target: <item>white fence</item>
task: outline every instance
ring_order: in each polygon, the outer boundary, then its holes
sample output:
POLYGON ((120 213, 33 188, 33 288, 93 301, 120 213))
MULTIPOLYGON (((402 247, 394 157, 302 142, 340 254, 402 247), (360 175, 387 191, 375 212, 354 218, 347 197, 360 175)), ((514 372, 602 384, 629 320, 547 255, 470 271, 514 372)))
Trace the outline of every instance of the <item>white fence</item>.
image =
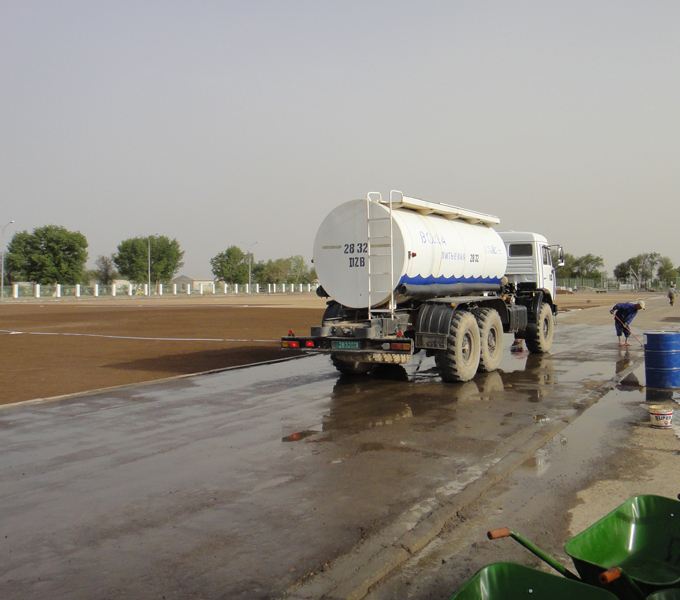
POLYGON ((198 289, 193 289, 190 284, 158 284, 149 288, 148 284, 139 285, 131 284, 105 286, 101 285, 86 286, 80 285, 71 286, 34 284, 30 285, 13 284, 4 288, 5 297, 19 298, 76 297, 156 296, 203 295, 233 295, 310 293, 316 291, 318 284, 270 284, 263 286, 258 284, 250 285, 229 284, 221 282, 215 282, 211 284, 198 284, 198 289))

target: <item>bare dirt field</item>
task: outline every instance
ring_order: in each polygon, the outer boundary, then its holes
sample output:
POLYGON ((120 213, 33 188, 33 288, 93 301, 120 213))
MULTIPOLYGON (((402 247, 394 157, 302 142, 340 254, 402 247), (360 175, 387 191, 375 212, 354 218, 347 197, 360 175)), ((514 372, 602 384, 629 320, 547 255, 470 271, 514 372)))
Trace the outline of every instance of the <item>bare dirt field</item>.
MULTIPOLYGON (((292 329, 299 335, 307 334, 310 326, 319 324, 326 302, 313 295, 282 296, 153 299, 127 299, 3 301, 0 305, 0 404, 58 396, 114 386, 137 383, 284 358, 292 355, 280 349, 278 339, 292 329)), ((590 308, 636 299, 630 294, 577 293, 557 296, 560 309, 590 308)))
POLYGON ((146 300, 54 301, 15 303, 4 301, 0 306, 0 404, 69 394, 107 387, 136 383, 283 358, 292 355, 280 349, 279 338, 291 329, 298 333, 308 333, 310 325, 319 324, 325 305, 324 301, 315 297, 275 298, 276 304, 265 304, 263 299, 224 298, 220 301, 208 299, 146 300))

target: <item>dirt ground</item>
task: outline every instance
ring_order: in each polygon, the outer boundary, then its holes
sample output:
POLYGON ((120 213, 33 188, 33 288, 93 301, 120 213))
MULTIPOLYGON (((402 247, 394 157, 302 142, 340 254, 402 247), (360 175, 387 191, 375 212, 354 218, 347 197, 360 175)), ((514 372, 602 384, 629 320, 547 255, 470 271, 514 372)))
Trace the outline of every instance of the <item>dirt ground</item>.
POLYGON ((108 387, 142 382, 289 357, 292 352, 280 350, 279 338, 291 329, 300 334, 308 333, 310 326, 320 323, 325 304, 320 298, 277 299, 274 305, 240 299, 204 300, 181 300, 59 301, 13 303, 5 301, 0 305, 0 404, 58 396, 108 387))
MULTIPOLYGON (((326 302, 313 295, 290 295, 286 296, 144 299, 53 300, 3 301, 0 305, 0 404, 57 396, 196 373, 288 357, 292 352, 280 350, 279 338, 291 329, 299 335, 308 334, 310 326, 319 324, 326 302)), ((630 294, 575 293, 558 295, 560 309, 587 308, 634 300, 630 294)))

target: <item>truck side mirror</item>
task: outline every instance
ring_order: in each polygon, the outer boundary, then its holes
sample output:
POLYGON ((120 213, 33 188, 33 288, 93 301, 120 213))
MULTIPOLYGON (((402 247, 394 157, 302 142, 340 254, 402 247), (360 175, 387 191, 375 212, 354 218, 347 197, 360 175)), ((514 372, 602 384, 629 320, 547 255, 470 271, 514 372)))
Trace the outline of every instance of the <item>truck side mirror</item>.
POLYGON ((563 252, 563 248, 560 246, 558 246, 558 256, 557 267, 561 267, 565 265, 564 255, 563 252))

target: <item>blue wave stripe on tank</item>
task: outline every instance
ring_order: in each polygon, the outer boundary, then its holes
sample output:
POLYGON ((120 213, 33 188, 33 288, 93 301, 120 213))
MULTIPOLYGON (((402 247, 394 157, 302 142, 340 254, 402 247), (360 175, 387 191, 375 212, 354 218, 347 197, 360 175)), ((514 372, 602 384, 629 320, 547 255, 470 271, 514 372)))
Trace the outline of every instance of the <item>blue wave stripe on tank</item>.
POLYGON ((400 279, 399 284, 421 285, 444 284, 469 283, 483 283, 491 285, 496 284, 500 284, 502 278, 498 277, 447 277, 443 276, 437 277, 430 275, 425 277, 421 275, 411 277, 404 275, 400 279))

